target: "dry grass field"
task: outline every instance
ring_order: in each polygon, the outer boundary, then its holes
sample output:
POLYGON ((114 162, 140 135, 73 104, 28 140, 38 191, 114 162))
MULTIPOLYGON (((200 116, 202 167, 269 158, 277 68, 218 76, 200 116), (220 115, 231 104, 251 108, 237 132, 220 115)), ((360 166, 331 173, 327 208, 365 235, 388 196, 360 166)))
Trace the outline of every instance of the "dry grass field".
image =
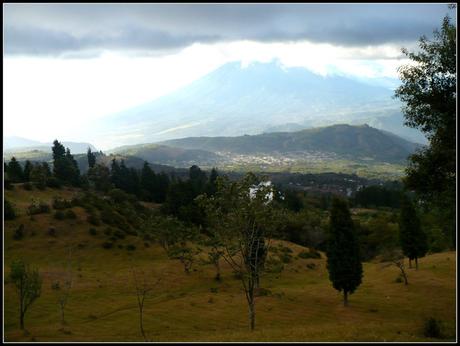
POLYGON ((75 220, 55 220, 52 213, 35 215, 33 220, 24 214, 32 196, 51 203, 53 196, 69 198, 78 191, 72 189, 32 191, 17 188, 4 194, 20 213, 17 219, 5 222, 4 237, 4 323, 5 341, 143 341, 139 328, 137 303, 131 267, 144 272, 147 280, 153 284, 161 276, 161 281, 148 295, 145 303, 144 326, 148 338, 153 341, 410 341, 454 341, 456 337, 456 252, 431 254, 419 261, 420 269, 408 269, 409 286, 396 282, 400 270, 394 266, 385 267, 379 262, 365 263, 363 282, 356 292, 350 296, 350 305, 344 308, 341 294, 333 289, 328 277, 324 255, 319 259, 302 259, 296 255, 305 248, 288 242, 274 241, 272 245, 275 249, 280 244, 291 249, 292 260, 285 264, 282 273, 265 273, 260 284, 267 291, 256 300, 256 329, 252 333, 249 328, 247 304, 239 280, 234 277, 229 267, 223 265, 222 282, 215 282, 213 265, 197 262, 189 275, 185 273, 179 261, 168 259, 161 247, 155 244, 145 247, 143 240, 133 236, 128 236, 111 249, 103 249, 105 225, 97 227, 97 235, 91 235, 88 231, 91 226, 86 220, 86 211, 79 207, 72 208, 77 215, 75 220), (8 280, 9 264, 15 258, 21 258, 39 270, 43 277, 42 294, 32 305, 25 316, 26 332, 19 330, 18 298, 13 286, 8 280), (66 266, 66 254, 69 246, 73 248, 73 285, 66 310, 67 325, 61 325, 58 298, 60 291, 52 288, 53 282, 61 279, 66 266), (423 322, 431 316, 442 322, 443 339, 430 339, 423 336, 423 322), (13 232, 22 223, 26 227, 23 240, 13 240, 13 232), (137 246, 133 252, 118 246, 119 244, 137 246), (56 230, 56 237, 48 235, 48 230, 52 225, 56 230))

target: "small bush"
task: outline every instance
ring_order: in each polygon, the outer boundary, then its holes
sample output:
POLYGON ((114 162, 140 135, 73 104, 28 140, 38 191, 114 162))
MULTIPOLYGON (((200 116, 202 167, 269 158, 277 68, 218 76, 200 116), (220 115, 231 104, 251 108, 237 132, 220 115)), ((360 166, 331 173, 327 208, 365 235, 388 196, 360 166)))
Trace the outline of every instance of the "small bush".
POLYGON ((284 266, 282 262, 271 257, 269 258, 268 258, 265 264, 265 271, 269 273, 280 273, 284 270, 284 266))
POLYGON ((12 220, 16 218, 16 213, 11 202, 10 202, 6 199, 4 199, 4 219, 7 220, 12 220))
POLYGON ((56 229, 54 227, 50 227, 48 231, 48 235, 55 237, 56 235, 56 229))
POLYGON ((399 275, 395 280, 396 283, 402 283, 404 281, 401 275, 399 275))
POLYGON ((120 239, 124 239, 125 237, 124 231, 123 233, 122 231, 117 229, 117 230, 114 231, 113 234, 116 238, 120 239))
POLYGON ((53 200, 53 201, 52 205, 54 209, 59 210, 70 208, 72 207, 72 205, 71 201, 66 200, 62 198, 56 197, 53 200))
POLYGON ((28 210, 28 214, 31 215, 39 214, 44 213, 49 213, 51 208, 50 207, 49 205, 44 202, 40 201, 35 201, 35 200, 29 205, 28 210))
POLYGON ((14 190, 14 185, 12 185, 11 181, 9 179, 5 178, 4 179, 4 188, 7 190, 14 190))
POLYGON ((49 177, 46 183, 48 187, 53 188, 60 189, 62 186, 61 182, 56 178, 54 177, 49 177))
POLYGON ((24 183, 22 187, 24 188, 22 189, 29 191, 33 190, 33 185, 29 182, 25 182, 27 183, 24 183))
POLYGON ((60 289, 60 285, 59 281, 56 281, 52 283, 51 288, 54 290, 58 290, 60 289))
POLYGON ((102 245, 103 248, 107 249, 111 249, 113 247, 113 243, 111 242, 104 242, 102 245))
POLYGON ((88 223, 89 223, 95 226, 99 226, 101 223, 101 221, 98 216, 94 214, 89 214, 87 218, 88 223))
POLYGON ((431 317, 426 320, 425 319, 423 331, 425 337, 434 338, 440 338, 442 337, 441 328, 441 321, 438 320, 432 317, 431 317))
POLYGON ((291 248, 283 246, 278 248, 280 249, 280 251, 284 253, 291 253, 293 252, 291 248))
POLYGON ((283 253, 279 255, 280 259, 283 263, 290 263, 292 260, 292 255, 288 254, 290 253, 284 252, 283 253))
POLYGON ((316 267, 315 263, 307 263, 306 267, 311 270, 315 269, 316 267))
POLYGON ((90 228, 89 230, 89 234, 94 236, 97 235, 97 230, 94 228, 90 228))
POLYGON ((130 251, 134 251, 136 248, 136 246, 131 244, 127 245, 126 246, 126 250, 130 251))
POLYGON ((107 235, 111 235, 113 230, 109 227, 108 227, 104 230, 104 234, 107 235))
POLYGON ((64 220, 65 218, 65 216, 64 212, 60 211, 62 210, 57 210, 54 215, 54 218, 58 220, 64 220))
POLYGON ((298 256, 301 258, 306 259, 320 259, 321 257, 321 253, 314 249, 309 249, 309 251, 304 251, 300 252, 298 256))
POLYGON ((148 242, 144 242, 144 247, 148 248, 149 246, 150 248, 150 244, 148 242))
POLYGON ((68 219, 76 219, 77 217, 77 216, 73 210, 71 209, 67 209, 65 213, 65 217, 68 219))
POLYGON ((123 190, 119 189, 116 188, 109 191, 108 194, 112 200, 116 203, 121 203, 127 200, 128 198, 128 194, 126 194, 123 190))
POLYGON ((21 240, 24 236, 24 226, 22 223, 15 231, 13 235, 13 239, 16 240, 21 240))

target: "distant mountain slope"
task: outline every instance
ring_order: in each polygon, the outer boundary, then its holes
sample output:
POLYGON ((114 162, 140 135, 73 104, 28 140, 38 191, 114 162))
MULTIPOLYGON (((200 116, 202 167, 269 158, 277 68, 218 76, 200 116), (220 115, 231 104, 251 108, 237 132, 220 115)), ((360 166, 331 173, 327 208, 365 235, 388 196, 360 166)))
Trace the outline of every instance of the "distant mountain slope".
POLYGON ((187 166, 192 165, 198 162, 203 165, 212 165, 219 161, 220 156, 212 152, 199 149, 186 149, 155 144, 138 144, 140 145, 125 146, 109 150, 108 153, 112 153, 129 156, 135 156, 152 163, 159 163, 180 166, 187 166))
POLYGON ((296 132, 287 132, 269 133, 251 136, 249 135, 233 137, 194 137, 165 141, 161 144, 188 149, 198 149, 216 152, 230 152, 242 154, 305 151, 318 151, 334 153, 355 158, 371 158, 379 161, 400 162, 405 160, 409 154, 413 153, 417 145, 388 132, 379 130, 368 126, 333 125, 335 126, 310 129, 296 132))
MULTIPOLYGON (((20 137, 5 137, 5 143, 4 152, 26 152, 36 150, 38 151, 51 152, 52 150, 53 143, 40 142, 20 137)), ((93 151, 97 151, 96 147, 90 143, 80 142, 63 141, 61 143, 64 147, 69 148, 72 154, 78 154, 87 152, 88 146, 93 151)))
MULTIPOLYGON (((33 151, 4 153, 3 156, 6 163, 10 161, 13 156, 23 165, 27 159, 32 162, 48 162, 51 166, 53 161, 52 154, 44 151, 33 150, 33 151)), ((96 163, 110 167, 113 159, 115 159, 119 162, 124 161, 126 166, 138 169, 142 168, 146 160, 132 155, 112 154, 108 155, 96 153, 96 163)), ((86 154, 76 154, 74 157, 82 174, 86 173, 89 166, 86 154)), ((170 166, 156 163, 149 162, 150 167, 156 172, 177 172, 181 173, 182 171, 170 166)), ((181 149, 173 148, 176 150, 183 150, 181 149)))
POLYGON ((176 138, 203 136, 236 136, 246 134, 252 135, 267 132, 271 132, 271 128, 307 128, 330 125, 339 123, 358 124, 379 117, 391 116, 399 123, 400 135, 414 130, 403 126, 399 102, 392 98, 393 92, 390 88, 375 85, 342 76, 320 76, 304 68, 285 68, 275 61, 271 63, 255 63, 243 68, 239 62, 228 63, 189 85, 153 101, 102 119, 94 129, 101 136, 119 145, 154 142, 176 138))

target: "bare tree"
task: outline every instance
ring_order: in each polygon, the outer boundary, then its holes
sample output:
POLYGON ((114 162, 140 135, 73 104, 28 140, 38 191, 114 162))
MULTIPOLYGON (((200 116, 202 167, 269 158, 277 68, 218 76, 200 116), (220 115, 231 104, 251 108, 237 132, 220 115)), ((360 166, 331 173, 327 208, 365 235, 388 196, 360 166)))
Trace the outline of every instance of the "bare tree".
POLYGON ((41 295, 42 279, 37 269, 32 269, 21 260, 16 260, 11 263, 10 279, 15 286, 18 294, 20 309, 19 308, 20 316, 20 329, 24 331, 24 324, 25 314, 32 303, 41 295))
POLYGON ((405 285, 408 285, 408 279, 407 274, 405 271, 404 259, 404 255, 401 250, 397 249, 399 250, 391 250, 387 251, 384 255, 384 257, 389 263, 385 264, 382 268, 388 267, 389 266, 394 265, 399 268, 401 272, 401 276, 403 277, 405 285))
POLYGON ((59 307, 60 305, 61 319, 61 324, 64 325, 66 324, 65 317, 65 310, 73 283, 72 262, 72 247, 69 245, 66 267, 63 277, 63 287, 58 299, 59 307))
POLYGON ((131 265, 131 271, 133 275, 138 306, 139 312, 139 325, 141 333, 145 341, 152 341, 148 340, 144 329, 143 320, 143 315, 145 299, 149 292, 153 290, 156 285, 158 285, 161 280, 161 278, 158 279, 155 284, 150 284, 146 279, 145 273, 142 270, 138 275, 135 270, 131 265))

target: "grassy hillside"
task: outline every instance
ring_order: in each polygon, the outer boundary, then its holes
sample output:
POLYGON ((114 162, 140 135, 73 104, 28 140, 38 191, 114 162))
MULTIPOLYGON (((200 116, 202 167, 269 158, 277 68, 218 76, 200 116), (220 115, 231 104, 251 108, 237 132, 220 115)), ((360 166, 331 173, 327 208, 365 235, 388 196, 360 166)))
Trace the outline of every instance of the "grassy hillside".
POLYGON ((116 241, 113 249, 105 249, 100 245, 107 240, 104 231, 108 225, 93 226, 86 221, 87 213, 82 207, 71 207, 78 217, 74 220, 55 220, 52 213, 35 215, 33 221, 24 213, 32 197, 51 203, 54 196, 70 199, 80 192, 74 189, 27 191, 17 188, 4 194, 20 214, 17 219, 5 222, 4 238, 5 288, 4 325, 5 341, 143 341, 138 326, 138 310, 131 267, 145 271, 147 280, 154 282, 161 276, 161 280, 145 301, 144 326, 147 336, 154 341, 438 341, 423 336, 423 323, 425 318, 434 317, 442 321, 445 340, 455 340, 455 288, 456 252, 448 252, 431 255, 421 259, 419 271, 408 270, 409 286, 395 282, 399 270, 392 266, 384 268, 381 263, 365 263, 363 283, 350 298, 350 306, 344 309, 340 293, 334 290, 329 282, 323 254, 321 259, 303 259, 296 256, 305 248, 285 241, 273 241, 271 255, 292 250, 290 263, 284 263, 284 271, 264 274, 260 284, 268 291, 256 301, 256 330, 251 333, 248 324, 247 305, 238 279, 234 278, 229 267, 223 264, 223 282, 214 281, 214 268, 206 263, 196 264, 191 274, 186 275, 178 260, 169 260, 160 246, 150 243, 147 248, 143 240, 129 234, 116 241), (44 278, 41 297, 32 305, 26 316, 26 334, 18 329, 17 295, 7 278, 11 261, 20 257, 39 268, 44 278), (73 265, 74 283, 66 311, 67 325, 61 326, 57 292, 51 285, 62 276, 66 262, 66 249, 70 245, 74 246, 73 265), (21 240, 13 240, 13 233, 21 223, 25 225, 25 237, 21 240), (48 235, 49 227, 56 227, 56 237, 48 235), (88 232, 90 226, 98 230, 95 236, 88 232), (133 252, 125 247, 129 244, 136 246, 133 252))
POLYGON ((309 129, 296 132, 265 133, 260 135, 231 137, 196 137, 165 141, 164 144, 189 149, 199 149, 213 151, 225 151, 237 153, 259 153, 309 151, 317 151, 334 153, 352 158, 369 158, 380 161, 395 162, 404 162, 409 154, 413 153, 417 145, 388 132, 379 130, 368 126, 333 125, 333 126, 309 129))

